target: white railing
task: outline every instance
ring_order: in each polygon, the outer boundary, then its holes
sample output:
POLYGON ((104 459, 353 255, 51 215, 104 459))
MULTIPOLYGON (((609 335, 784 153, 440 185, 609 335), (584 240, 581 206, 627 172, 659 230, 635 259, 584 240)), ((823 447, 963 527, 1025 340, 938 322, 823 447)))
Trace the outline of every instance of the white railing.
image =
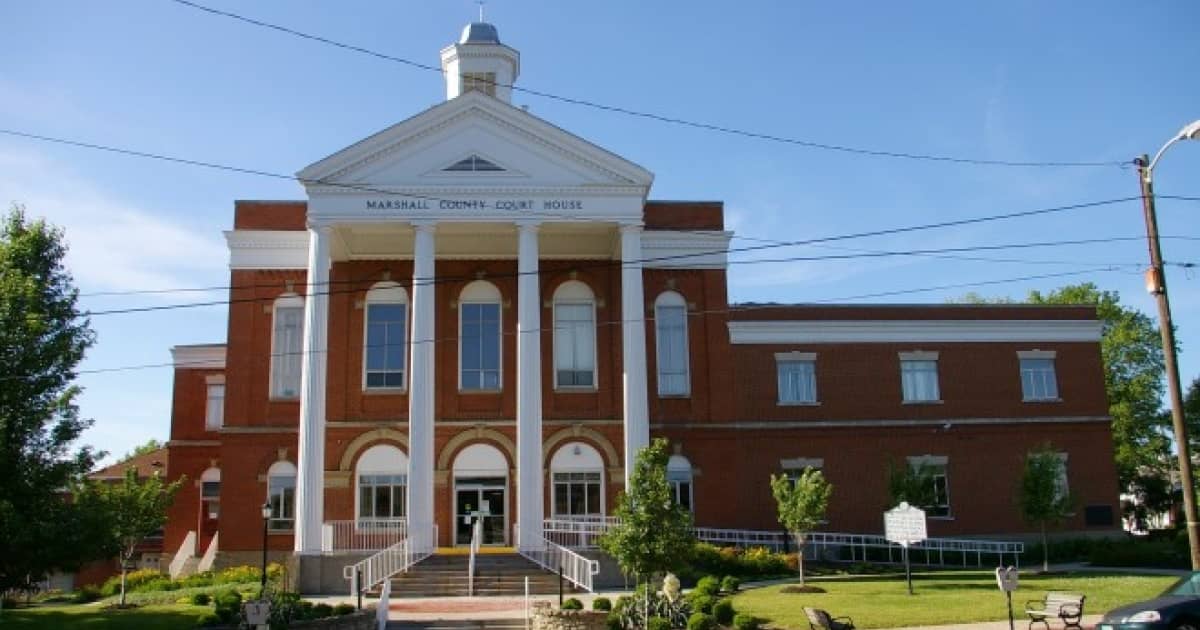
POLYGON ((195 557, 196 545, 196 531, 189 531, 173 558, 169 566, 169 574, 173 579, 182 574, 188 561, 195 557))
POLYGON ((696 527, 693 531, 697 539, 701 541, 720 545, 750 547, 765 547, 776 551, 784 549, 785 537, 782 532, 696 527))
POLYGON ((219 532, 213 534, 213 536, 206 550, 197 567, 197 572, 203 572, 211 570, 214 563, 219 546, 219 532))
POLYGON ((473 596, 473 591, 476 563, 476 556, 479 552, 482 540, 482 517, 477 516, 472 528, 472 536, 469 549, 468 588, 468 596, 473 596))
MULTIPOLYGON (((599 562, 585 557, 565 547, 544 538, 538 542, 528 545, 522 542, 518 548, 519 554, 546 570, 556 573, 579 588, 594 593, 594 576, 599 573, 599 562)), ((518 526, 514 525, 514 531, 518 526)))
POLYGON ((390 546, 407 537, 407 519, 366 519, 326 521, 322 527, 322 552, 328 554, 360 553, 366 551, 377 551, 390 546))
POLYGON ((410 529, 410 535, 353 565, 346 565, 343 570, 343 575, 351 584, 350 595, 355 596, 362 590, 370 589, 398 573, 405 572, 414 565, 434 553, 438 539, 437 524, 422 526, 415 526, 410 529), (420 529, 432 532, 432 538, 425 538, 426 532, 420 531, 418 535, 411 535, 420 529))
POLYGON ((382 585, 380 595, 376 607, 376 626, 377 630, 386 630, 389 619, 389 603, 391 587, 391 582, 385 580, 382 585))
POLYGON ((556 544, 573 549, 591 549, 596 548, 596 539, 619 521, 616 517, 606 516, 558 516, 543 521, 543 533, 546 539, 556 544))

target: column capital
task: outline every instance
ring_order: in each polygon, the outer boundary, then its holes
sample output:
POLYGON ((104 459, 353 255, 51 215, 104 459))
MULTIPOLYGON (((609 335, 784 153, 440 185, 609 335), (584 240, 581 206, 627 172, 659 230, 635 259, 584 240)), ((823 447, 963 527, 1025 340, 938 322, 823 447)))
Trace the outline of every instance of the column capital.
POLYGON ((332 232, 333 226, 332 222, 321 220, 316 220, 310 219, 306 221, 307 230, 319 233, 327 237, 332 232))
POLYGON ((641 222, 622 222, 618 224, 619 231, 623 234, 640 233, 644 231, 644 224, 641 222))
POLYGON ((535 219, 519 219, 512 222, 515 224, 519 231, 530 232, 528 231, 538 232, 543 221, 535 219))
POLYGON ((420 232, 435 232, 437 222, 432 220, 418 220, 409 222, 415 231, 420 232))

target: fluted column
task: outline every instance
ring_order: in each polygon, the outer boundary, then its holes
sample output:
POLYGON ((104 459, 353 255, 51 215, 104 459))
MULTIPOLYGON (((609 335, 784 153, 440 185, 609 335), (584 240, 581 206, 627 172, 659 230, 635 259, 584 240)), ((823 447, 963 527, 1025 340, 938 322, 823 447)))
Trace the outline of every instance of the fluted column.
POLYGON ((532 222, 519 223, 518 262, 517 362, 517 521, 519 525, 517 544, 523 549, 532 548, 542 540, 543 506, 541 388, 542 377, 540 344, 541 332, 541 316, 538 271, 538 225, 532 222))
MULTIPOLYGON (((412 298, 412 327, 409 369, 409 461, 407 511, 409 522, 415 527, 409 535, 418 549, 437 544, 432 539, 431 524, 435 521, 434 502, 435 324, 435 264, 434 225, 430 223, 414 223, 415 232, 412 298)), ((453 536, 453 524, 447 524, 453 536)))
POLYGON ((326 410, 326 383, 329 271, 331 262, 329 249, 332 228, 326 225, 314 225, 309 228, 310 238, 304 318, 303 356, 300 395, 300 421, 298 439, 295 534, 293 547, 297 553, 316 554, 321 552, 321 534, 323 518, 324 457, 326 410))
POLYGON ((642 226, 633 224, 620 225, 622 272, 621 276, 623 361, 623 399, 625 488, 630 489, 629 479, 634 467, 638 451, 649 444, 646 353, 642 267, 642 226))

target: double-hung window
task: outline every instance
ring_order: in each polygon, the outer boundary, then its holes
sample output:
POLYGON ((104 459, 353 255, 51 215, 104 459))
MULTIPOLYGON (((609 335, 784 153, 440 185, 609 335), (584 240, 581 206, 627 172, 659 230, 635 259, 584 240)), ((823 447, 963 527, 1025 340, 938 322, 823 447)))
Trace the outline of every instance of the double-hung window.
POLYGON ((406 474, 360 474, 358 478, 359 498, 359 519, 368 523, 373 520, 388 520, 405 517, 406 495, 406 474))
POLYGON ((687 333, 687 306, 683 297, 675 292, 665 292, 657 298, 655 305, 655 325, 657 378, 658 392, 660 396, 686 396, 690 393, 689 372, 689 357, 687 333))
POLYGON ((285 461, 279 461, 272 465, 268 472, 268 501, 270 508, 269 530, 290 530, 294 529, 295 507, 296 469, 294 465, 285 461))
POLYGON ((206 402, 205 425, 206 430, 211 431, 219 430, 223 425, 223 417, 225 388, 224 375, 211 375, 206 378, 206 402))
POLYGON ((1055 351, 1018 351, 1023 401, 1059 401, 1055 364, 1055 351))
POLYGON ((900 367, 903 401, 907 403, 940 402, 938 371, 938 352, 900 352, 900 367))
POLYGON ((471 283, 464 288, 460 296, 459 306, 460 316, 460 388, 465 391, 485 391, 501 389, 501 294, 493 284, 480 280, 471 283))
POLYGON ((908 462, 917 474, 926 479, 932 487, 931 495, 932 499, 930 504, 921 506, 929 517, 950 517, 951 513, 948 474, 948 458, 944 456, 925 455, 916 457, 909 457, 908 462))
POLYGON ((368 291, 365 303, 364 365, 364 389, 403 389, 405 385, 405 369, 408 346, 406 334, 407 326, 407 295, 403 288, 393 282, 380 282, 368 291))
POLYGON ((817 403, 816 384, 816 354, 808 352, 787 352, 776 354, 778 405, 801 405, 817 403))
POLYGON ((304 306, 303 298, 295 294, 286 294, 275 300, 273 311, 273 330, 271 360, 271 397, 278 399, 291 399, 299 396, 303 358, 303 328, 304 306))
POLYGON ((554 311, 554 360, 556 388, 585 388, 592 389, 596 387, 595 301, 591 290, 580 281, 569 281, 562 284, 555 293, 553 305, 554 311))

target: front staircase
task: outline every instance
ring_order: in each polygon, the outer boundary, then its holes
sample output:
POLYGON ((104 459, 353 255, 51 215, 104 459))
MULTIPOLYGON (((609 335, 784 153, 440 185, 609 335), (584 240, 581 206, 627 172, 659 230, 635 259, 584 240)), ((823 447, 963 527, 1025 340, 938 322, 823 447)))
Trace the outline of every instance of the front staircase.
MULTIPOLYGON (((529 577, 530 594, 557 594, 560 580, 556 574, 550 573, 516 553, 484 553, 476 556, 474 596, 518 597, 525 595, 525 578, 529 577)), ((391 598, 400 598, 469 596, 469 556, 461 553, 446 553, 440 551, 410 568, 407 572, 394 576, 391 581, 391 598)), ((564 592, 571 593, 577 592, 570 583, 563 581, 564 592)))

